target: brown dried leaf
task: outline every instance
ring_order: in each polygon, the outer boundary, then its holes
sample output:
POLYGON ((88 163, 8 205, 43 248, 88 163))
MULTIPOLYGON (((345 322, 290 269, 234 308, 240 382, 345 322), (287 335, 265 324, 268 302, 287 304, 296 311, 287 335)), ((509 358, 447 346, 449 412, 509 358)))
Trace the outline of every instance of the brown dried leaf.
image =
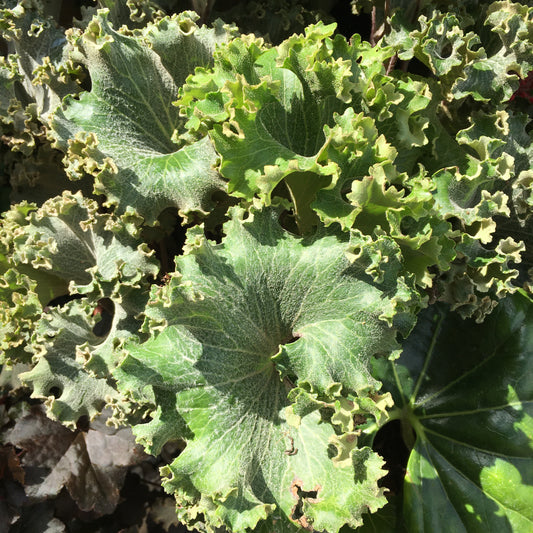
POLYGON ((24 451, 22 462, 26 473, 26 485, 30 486, 38 483, 57 463, 69 448, 74 438, 74 433, 57 422, 50 419, 44 414, 44 410, 41 405, 32 407, 27 415, 19 419, 12 430, 8 432, 6 441, 10 443, 24 451))
POLYGON ((33 502, 56 496, 64 486, 82 511, 93 511, 100 515, 112 513, 118 502, 125 475, 129 466, 138 462, 144 458, 144 454, 136 444, 130 431, 126 429, 99 431, 90 428, 87 432, 79 431, 70 431, 57 422, 48 419, 41 408, 33 408, 30 414, 18 421, 8 437, 10 442, 25 451, 22 461, 26 475, 26 493, 33 502))
POLYGON ((66 533, 66 526, 62 521, 54 517, 54 506, 48 501, 24 508, 22 514, 13 524, 8 533, 66 533))
POLYGON ((107 514, 112 512, 118 503, 121 490, 126 473, 129 466, 138 462, 142 457, 142 453, 135 445, 133 439, 127 440, 117 435, 108 435, 91 429, 86 433, 79 433, 76 437, 68 451, 63 457, 54 470, 53 475, 56 480, 62 479, 69 492, 80 508, 85 511, 93 510, 100 514, 107 514))
POLYGON ((0 479, 11 479, 24 486, 24 471, 20 464, 20 460, 12 446, 5 446, 0 448, 0 479))
POLYGON ((24 492, 22 486, 24 482, 24 472, 13 447, 9 446, 4 446, 0 448, 0 533, 8 533, 10 526, 18 517, 25 498, 24 492))
POLYGON ((154 522, 161 525, 165 531, 169 530, 171 526, 179 526, 179 523, 176 512, 176 505, 174 499, 166 497, 168 498, 158 498, 151 507, 150 516, 154 522))

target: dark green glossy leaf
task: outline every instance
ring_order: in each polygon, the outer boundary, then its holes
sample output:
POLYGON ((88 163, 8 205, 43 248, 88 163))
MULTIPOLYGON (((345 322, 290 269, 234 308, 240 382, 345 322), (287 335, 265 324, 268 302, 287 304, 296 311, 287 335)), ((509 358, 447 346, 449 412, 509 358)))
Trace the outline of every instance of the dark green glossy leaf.
POLYGON ((389 389, 393 393, 404 428, 413 427, 416 438, 408 463, 404 489, 404 513, 408 530, 427 533, 454 532, 476 533, 489 531, 526 533, 533 530, 533 307, 530 299, 520 293, 502 301, 482 325, 463 320, 443 307, 432 307, 420 316, 419 323, 405 344, 401 358, 394 363, 387 363, 385 390, 389 389))

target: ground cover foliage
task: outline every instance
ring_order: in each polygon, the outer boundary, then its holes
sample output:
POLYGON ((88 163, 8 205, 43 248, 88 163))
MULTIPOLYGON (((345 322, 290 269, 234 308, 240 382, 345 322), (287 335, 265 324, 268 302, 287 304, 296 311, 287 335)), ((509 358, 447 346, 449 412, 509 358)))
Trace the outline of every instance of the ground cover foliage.
POLYGON ((170 531, 286 533, 293 532, 530 532, 533 528, 533 143, 533 10, 526 2, 442 1, 263 2, 102 0, 76 3, 38 0, 4 0, 0 4, 0 151, 1 218, 0 223, 0 532, 170 531))

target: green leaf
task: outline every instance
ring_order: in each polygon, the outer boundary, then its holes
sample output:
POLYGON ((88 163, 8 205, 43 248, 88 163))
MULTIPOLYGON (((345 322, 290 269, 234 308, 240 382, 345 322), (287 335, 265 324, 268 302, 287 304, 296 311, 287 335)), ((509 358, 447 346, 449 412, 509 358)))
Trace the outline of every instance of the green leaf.
POLYGON ((104 289, 105 298, 99 299, 94 296, 70 302, 62 307, 48 310, 34 327, 31 344, 34 355, 34 368, 19 375, 21 381, 33 389, 32 397, 45 400, 49 416, 60 421, 65 425, 73 427, 82 415, 88 415, 91 420, 109 405, 117 407, 116 417, 121 418, 127 415, 127 408, 109 375, 110 371, 118 362, 118 350, 125 341, 138 336, 141 323, 138 317, 144 306, 148 297, 147 289, 120 287, 112 292, 104 289), (111 310, 106 312, 100 312, 100 300, 111 310))
POLYGON ((210 65, 215 44, 228 38, 228 30, 220 25, 214 29, 198 28, 191 17, 186 13, 148 25, 139 36, 132 36, 113 30, 107 20, 107 12, 101 10, 82 35, 74 38, 80 59, 85 63, 91 77, 92 89, 76 98, 67 97, 56 112, 52 123, 57 146, 67 153, 64 163, 75 179, 80 174, 72 167, 72 160, 82 159, 77 165, 96 176, 96 192, 106 194, 109 204, 116 204, 120 213, 136 211, 149 223, 153 223, 166 207, 176 207, 185 218, 195 212, 205 213, 212 207, 211 195, 223 186, 214 167, 216 154, 207 138, 182 147, 174 142, 183 126, 178 109, 172 105, 185 78, 199 65, 210 65))
POLYGON ((532 502, 533 498, 533 389, 531 377, 533 369, 533 302, 522 294, 517 294, 502 301, 482 325, 464 320, 440 306, 430 308, 421 314, 417 326, 404 344, 403 354, 397 361, 382 364, 377 374, 385 380, 385 389, 392 393, 407 436, 411 427, 417 438, 409 459, 404 487, 404 516, 409 530, 432 533, 450 531, 474 533, 488 530, 518 533, 531 531, 533 524, 532 502))
POLYGON ((107 402, 120 400, 109 377, 110 370, 117 362, 117 351, 127 338, 138 335, 141 322, 138 316, 143 310, 149 295, 149 283, 157 273, 157 264, 145 244, 139 244, 139 219, 134 217, 117 218, 109 214, 99 214, 96 202, 86 199, 79 192, 75 195, 65 192, 62 196, 46 201, 40 209, 27 205, 16 205, 6 214, 0 232, 1 251, 5 254, 2 276, 2 292, 9 294, 0 307, 1 329, 9 333, 2 339, 6 362, 27 361, 33 356, 34 368, 21 375, 21 379, 33 387, 33 396, 47 399, 49 414, 68 424, 74 424, 83 413, 94 417, 107 402), (84 300, 71 301, 63 307, 48 308, 55 298, 73 295, 84 300), (107 311, 102 313, 101 306, 107 307, 107 311))
POLYGON ((69 58, 70 46, 62 29, 47 11, 51 11, 43 2, 19 2, 15 8, 13 1, 7 1, 0 8, 0 29, 4 38, 8 41, 9 62, 16 66, 20 84, 16 88, 16 97, 23 109, 33 108, 36 117, 41 123, 46 123, 50 114, 67 94, 76 94, 81 90, 75 80, 81 75, 80 65, 74 65, 69 58), (12 8, 5 8, 5 4, 11 4, 12 8))
POLYGON ((419 286, 430 287, 433 276, 431 266, 446 270, 455 256, 451 226, 436 212, 432 192, 435 186, 424 175, 422 167, 430 135, 440 134, 443 129, 435 114, 440 95, 424 81, 384 75, 383 61, 391 55, 390 47, 371 48, 357 38, 349 43, 341 36, 331 37, 332 27, 318 24, 308 28, 305 34, 291 37, 275 48, 267 48, 261 40, 245 36, 221 47, 215 54, 213 70, 200 69, 186 82, 178 102, 188 118, 187 126, 195 136, 208 133, 221 157, 221 174, 228 179, 228 192, 251 201, 257 197, 267 206, 277 197, 290 198, 299 234, 309 233, 318 222, 317 217, 327 225, 337 222, 344 228, 355 227, 366 235, 384 232, 399 244, 405 263, 404 275, 414 275, 419 286))
POLYGON ((0 363, 4 365, 10 358, 14 361, 28 361, 28 355, 25 351, 26 344, 30 337, 35 323, 43 310, 35 291, 35 282, 25 275, 13 269, 9 269, 1 273, 0 300, 0 347, 1 351, 0 363))
MULTIPOLYGON (((39 318, 42 311, 42 305, 36 292, 37 284, 35 277, 20 271, 19 265, 15 266, 12 261, 14 249, 13 241, 15 235, 20 232, 20 226, 26 224, 26 215, 36 207, 32 204, 22 203, 12 207, 9 211, 3 214, 0 224, 0 315, 1 348, 0 361, 3 364, 9 361, 28 361, 28 355, 25 351, 26 345, 31 335, 35 323, 39 318)), ((49 285, 56 287, 55 283, 49 285)))
MULTIPOLYGON (((66 191, 62 196, 50 199, 38 209, 29 210, 26 219, 18 220, 19 227, 7 226, 5 231, 11 233, 12 239, 11 264, 32 276, 46 275, 49 281, 38 288, 43 305, 60 294, 50 289, 55 285, 76 292, 89 293, 97 283, 109 283, 118 279, 130 286, 138 283, 143 276, 154 275, 156 267, 149 248, 138 240, 140 222, 138 218, 132 217, 117 218, 108 214, 100 214, 98 205, 94 200, 85 198, 81 193, 72 194, 66 191)), ((13 211, 20 211, 15 205, 13 211)))
POLYGON ((302 239, 282 229, 278 221, 280 208, 246 211, 233 207, 230 221, 224 226, 225 238, 218 246, 206 240, 200 228, 190 229, 184 255, 176 259, 177 272, 166 286, 155 289, 147 309, 147 330, 163 330, 143 344, 128 344, 126 358, 114 372, 120 390, 157 409, 152 436, 144 424, 133 429, 149 450, 160 449, 164 438, 183 439, 188 446, 165 471, 165 489, 176 494, 180 518, 193 527, 199 512, 204 514, 208 531, 224 525, 236 533, 259 527, 262 520, 278 531, 293 531, 295 526, 337 532, 343 524, 360 525, 362 511, 374 511, 385 503, 376 482, 382 475, 380 458, 368 448, 357 446, 358 431, 344 414, 357 410, 368 418, 380 418, 387 402, 373 396, 380 385, 368 374, 372 358, 389 355, 395 351, 397 327, 390 327, 387 322, 408 330, 420 298, 408 290, 399 277, 397 258, 384 247, 381 253, 388 256, 381 285, 365 272, 365 241, 356 231, 350 234, 329 227, 302 239), (348 245, 361 245, 361 259, 351 262, 344 253, 348 245), (162 433, 161 420, 174 424, 174 435, 162 433))
POLYGON ((484 50, 476 49, 480 43, 479 35, 471 31, 466 34, 464 28, 470 26, 465 20, 464 14, 459 17, 457 11, 444 13, 434 10, 427 16, 423 14, 418 17, 417 28, 410 31, 412 25, 408 23, 403 9, 397 9, 391 17, 391 33, 385 37, 385 41, 396 48, 400 59, 409 60, 414 57, 426 65, 439 79, 440 90, 447 100, 451 98, 451 88, 457 78, 464 74, 464 66, 477 59, 486 57, 484 50))
POLYGON ((399 518, 399 510, 401 506, 401 498, 398 496, 392 496, 388 494, 388 502, 386 506, 380 509, 375 513, 364 515, 364 525, 354 531, 346 527, 342 529, 340 533, 408 533, 403 524, 399 518))
MULTIPOLYGON (((326 142, 325 125, 334 125, 336 113, 342 113, 351 99, 349 92, 353 84, 350 60, 340 57, 338 48, 349 47, 342 38, 330 39, 335 26, 319 24, 308 26, 305 35, 294 35, 276 48, 267 48, 262 40, 244 36, 220 48, 215 55, 215 64, 212 72, 201 70, 188 80, 179 103, 189 118, 188 126, 192 131, 205 132, 206 126, 222 159, 220 173, 229 180, 228 192, 249 199, 258 195, 269 206, 274 189, 284 178, 300 213, 300 195, 294 193, 292 180, 287 177, 294 173, 306 176, 311 191, 328 185, 336 171, 336 166, 328 163, 321 155, 326 142)), ((357 55, 356 45, 350 53, 357 55)), ((306 205, 310 202, 305 199, 301 204, 306 205)), ((301 222, 298 212, 297 223, 301 222)), ((307 229, 305 220, 301 223, 307 229)))
POLYGON ((464 76, 458 78, 452 89, 455 98, 461 98, 470 94, 475 100, 484 101, 504 101, 510 98, 518 86, 518 77, 525 77, 529 71, 533 70, 533 60, 530 53, 533 7, 509 1, 500 1, 491 3, 487 10, 485 24, 490 27, 492 34, 492 39, 485 43, 488 50, 487 56, 476 58, 466 65, 464 71, 464 76))
POLYGON ((119 28, 126 25, 130 30, 143 28, 149 23, 159 20, 165 16, 160 2, 147 2, 143 0, 99 0, 96 6, 83 6, 86 8, 82 12, 83 15, 81 23, 77 23, 77 27, 85 27, 98 11, 98 8, 107 8, 109 11, 109 19, 115 28, 119 28))
POLYGON ((293 2, 287 2, 283 0, 256 0, 251 3, 246 0, 238 0, 226 5, 207 0, 202 0, 201 4, 214 6, 210 17, 220 17, 225 20, 234 21, 243 34, 252 33, 264 37, 265 41, 277 44, 284 39, 294 34, 300 33, 310 24, 314 23, 318 20, 327 20, 331 18, 324 12, 330 8, 324 9, 320 5, 305 1, 293 2))
POLYGON ((0 59, 0 131, 1 131, 6 143, 14 151, 20 151, 26 155, 30 154, 34 149, 36 144, 35 140, 36 128, 32 121, 36 113, 35 106, 25 105, 19 99, 16 89, 24 78, 18 71, 18 67, 13 57, 9 57, 0 59))

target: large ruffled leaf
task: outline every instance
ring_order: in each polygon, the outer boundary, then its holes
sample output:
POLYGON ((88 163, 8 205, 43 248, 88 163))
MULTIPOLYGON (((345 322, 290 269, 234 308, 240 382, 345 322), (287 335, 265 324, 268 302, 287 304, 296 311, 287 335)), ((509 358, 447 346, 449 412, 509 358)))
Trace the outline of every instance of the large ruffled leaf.
POLYGON ((5 213, 0 221, 0 303, 0 364, 4 364, 8 359, 23 360, 28 357, 25 351, 26 344, 30 337, 35 323, 42 311, 42 306, 35 291, 37 283, 35 279, 22 272, 12 264, 11 260, 13 252, 13 238, 20 230, 20 226, 25 224, 26 215, 35 207, 30 204, 23 203, 13 207, 10 211, 5 213))
POLYGON ((73 194, 66 192, 61 196, 50 199, 41 208, 27 207, 23 210, 29 214, 22 219, 19 205, 13 208, 18 224, 6 225, 5 232, 11 234, 12 248, 10 252, 9 263, 39 281, 41 276, 45 281, 37 289, 43 306, 56 297, 68 292, 88 294, 100 284, 120 280, 123 284, 133 286, 146 276, 154 275, 156 267, 149 248, 138 240, 140 221, 134 217, 118 219, 108 214, 98 214, 98 204, 93 200, 85 198, 81 193, 73 194))
POLYGON ((274 188, 283 180, 297 209, 297 221, 303 231, 309 231, 311 221, 305 219, 315 191, 336 181, 339 167, 327 158, 328 143, 326 128, 335 124, 337 113, 343 113, 351 99, 349 92, 353 85, 351 64, 358 56, 358 42, 351 48, 340 36, 333 41, 330 37, 334 30, 334 25, 325 26, 321 23, 307 28, 305 35, 296 35, 286 40, 278 48, 268 48, 261 40, 244 36, 231 42, 216 53, 214 69, 210 71, 201 70, 188 80, 179 102, 184 107, 183 111, 189 118, 188 127, 194 131, 205 132, 207 127, 221 157, 221 172, 229 181, 228 190, 235 195, 249 199, 258 195, 269 205, 274 188), (304 182, 308 197, 302 198, 300 182, 304 182), (351 57, 342 58, 339 50, 345 51, 348 46, 351 57))
POLYGON ((20 151, 26 155, 31 153, 35 147, 35 136, 39 134, 39 129, 37 125, 31 121, 36 117, 36 111, 35 107, 28 104, 23 104, 19 99, 16 88, 19 87, 24 78, 20 73, 13 56, 6 59, 2 57, 0 61, 0 128, 4 141, 12 151, 20 151))
POLYGON ((102 292, 107 295, 99 300, 94 294, 82 300, 75 300, 61 307, 48 310, 35 325, 31 339, 35 366, 30 370, 20 375, 20 379, 33 388, 32 397, 44 399, 50 416, 69 426, 74 425, 81 415, 88 415, 92 420, 107 405, 116 406, 119 419, 126 416, 129 408, 122 400, 122 396, 116 391, 114 382, 109 376, 109 372, 118 362, 117 351, 125 341, 139 335, 140 320, 139 315, 143 309, 148 296, 147 287, 117 288, 111 292, 107 286, 102 292))
POLYGON ((430 533, 453 531, 473 533, 487 531, 526 533, 533 528, 533 441, 532 432, 533 410, 533 302, 522 294, 517 294, 500 302, 493 314, 480 325, 463 320, 443 307, 431 307, 420 316, 417 326, 404 344, 402 356, 395 362, 382 365, 378 374, 385 379, 385 389, 392 392, 397 406, 397 416, 401 418, 408 436, 411 427, 416 439, 409 459, 404 487, 404 515, 408 530, 430 533))
POLYGON ((464 27, 469 26, 465 21, 464 17, 459 16, 455 13, 435 11, 428 16, 423 14, 419 16, 417 28, 409 31, 411 24, 406 23, 406 17, 403 10, 397 9, 391 18, 391 32, 384 39, 396 48, 400 59, 407 60, 415 57, 427 66, 439 79, 440 90, 447 99, 451 98, 451 88, 459 76, 463 75, 465 66, 475 60, 486 57, 484 50, 478 50, 480 42, 479 36, 471 31, 466 32, 464 27))
POLYGON ((5 246, 5 263, 2 275, 2 290, 12 292, 2 304, 2 330, 11 331, 2 341, 7 362, 33 360, 35 367, 20 377, 32 386, 34 396, 48 399, 49 413, 65 423, 74 423, 83 413, 94 417, 108 401, 119 400, 109 376, 109 371, 116 363, 116 350, 127 338, 137 335, 141 322, 138 317, 147 302, 149 284, 157 273, 157 265, 146 245, 139 244, 139 220, 133 217, 118 219, 108 214, 98 214, 98 205, 79 194, 66 193, 61 197, 51 199, 38 209, 33 206, 15 206, 6 216, 0 235, 5 246), (55 308, 61 297, 66 305, 55 308))
POLYGON ((293 36, 276 48, 266 48, 261 40, 244 37, 235 40, 215 53, 215 64, 212 70, 200 69, 184 87, 179 102, 188 118, 188 128, 200 135, 207 130, 221 156, 221 174, 229 180, 229 193, 248 199, 259 197, 267 206, 276 195, 291 199, 297 228, 303 235, 318 223, 317 216, 327 225, 337 222, 344 228, 356 227, 369 236, 376 229, 394 238, 400 246, 406 265, 405 271, 415 275, 418 284, 429 287, 433 276, 428 269, 437 266, 446 271, 455 255, 450 227, 435 210, 432 194, 433 184, 420 173, 412 179, 397 168, 416 175, 416 163, 429 141, 426 133, 441 129, 435 114, 438 96, 424 81, 386 76, 382 63, 392 53, 388 47, 370 48, 356 37, 349 44, 342 36, 331 37, 332 27, 319 24, 308 28, 305 35, 293 36), (432 119, 438 126, 428 128, 432 119))
POLYGON ((126 26, 131 30, 137 29, 141 29, 150 23, 165 17, 164 6, 159 2, 140 0, 98 0, 97 5, 93 6, 83 6, 81 9, 83 16, 81 21, 76 21, 76 27, 86 27, 100 8, 105 8, 109 10, 109 20, 115 28, 126 26))
MULTIPOLYGON (((238 0, 227 4, 217 4, 213 2, 211 14, 212 18, 218 17, 228 21, 234 21, 243 33, 253 33, 264 37, 266 41, 277 44, 294 33, 302 32, 306 26, 320 20, 330 19, 318 4, 314 4, 306 0, 294 2, 283 0, 238 0)), ((209 2, 203 1, 204 5, 210 6, 209 2)))
MULTIPOLYGON (((519 274, 516 267, 522 260, 521 256, 525 249, 523 232, 513 230, 509 207, 510 183, 514 170, 520 170, 527 161, 526 143, 520 127, 521 118, 501 110, 493 114, 475 113, 469 118, 470 126, 456 133, 458 142, 469 149, 463 171, 458 166, 439 169, 432 177, 436 187, 434 194, 435 206, 441 217, 460 221, 463 232, 456 247, 457 258, 444 279, 440 279, 437 285, 441 300, 449 303, 465 317, 474 316, 479 321, 493 309, 499 299, 517 289, 515 281, 519 274)), ((520 202, 519 195, 523 191, 517 191, 515 205, 520 202)), ((520 181, 516 179, 514 187, 518 188, 520 181)))
POLYGON ((518 76, 525 77, 533 67, 530 51, 531 27, 531 8, 522 3, 507 1, 493 2, 480 2, 481 6, 473 9, 477 16, 473 19, 470 12, 461 13, 457 6, 444 5, 441 12, 435 2, 428 4, 434 7, 418 17, 418 24, 413 24, 416 14, 409 20, 404 9, 392 7, 391 32, 385 37, 385 41, 395 47, 401 59, 408 60, 414 56, 428 67, 439 79, 442 91, 447 99, 460 99, 469 96, 479 101, 502 102, 509 99, 518 86, 518 76))
POLYGON ((148 329, 163 331, 143 344, 128 344, 126 358, 115 372, 121 390, 157 408, 154 420, 133 429, 154 454, 167 439, 185 439, 186 450, 165 470, 165 487, 176 495, 181 519, 192 525, 204 514, 208 532, 223 524, 233 531, 243 532, 265 521, 264 527, 285 532, 302 526, 336 533, 343 524, 358 526, 364 510, 374 511, 385 503, 377 486, 382 461, 370 449, 356 445, 359 431, 350 420, 357 411, 364 419, 380 418, 387 401, 375 395, 379 385, 368 373, 373 358, 394 353, 398 328, 407 333, 419 298, 399 276, 398 251, 392 240, 371 248, 358 232, 344 233, 336 229, 322 229, 314 235, 299 239, 282 229, 278 221, 279 209, 267 208, 247 214, 236 207, 224 229, 226 236, 219 246, 208 242, 198 228, 190 231, 185 255, 176 259, 178 272, 167 285, 155 290, 146 312, 148 329), (379 285, 365 271, 373 255, 381 254, 387 258, 379 285), (351 262, 344 253, 348 245, 360 247, 360 258, 351 262))
MULTIPOLYGON (((199 69, 183 88, 180 100, 189 130, 199 136, 208 132, 221 156, 221 174, 229 180, 228 192, 249 200, 257 196, 267 206, 276 195, 290 199, 299 233, 306 234, 321 220, 325 224, 339 223, 343 229, 354 227, 376 240, 384 233, 400 246, 405 275, 413 275, 419 287, 431 288, 438 297, 481 319, 504 293, 510 292, 517 272, 507 264, 519 258, 521 243, 504 239, 511 249, 502 253, 486 250, 496 228, 495 215, 508 215, 507 196, 501 192, 513 171, 513 158, 504 149, 506 143, 501 137, 506 125, 503 111, 494 116, 490 128, 486 116, 472 117, 472 127, 466 128, 463 120, 440 108, 446 92, 440 85, 409 75, 384 73, 382 62, 391 55, 390 47, 379 45, 371 49, 355 37, 349 44, 340 36, 331 39, 331 27, 319 24, 308 29, 305 35, 291 37, 276 48, 267 48, 262 41, 248 36, 236 39, 216 52, 213 70, 199 69), (451 290, 443 277, 436 275, 455 268, 449 280, 455 284, 460 276, 461 291, 451 290), (486 295, 487 270, 499 280, 497 291, 486 295), (489 256, 491 267, 483 272, 489 256)), ((460 71, 453 69, 446 73, 453 81, 460 71)), ((523 155, 524 148, 513 142, 514 151, 523 155)))
POLYGON ((68 180, 58 167, 58 154, 50 148, 50 143, 46 138, 46 127, 50 114, 57 106, 65 95, 79 93, 80 65, 75 65, 68 57, 69 46, 63 30, 56 24, 61 2, 18 2, 14 0, 8 0, 0 4, 0 34, 2 38, 2 53, 0 59, 0 135, 2 142, 0 172, 0 206, 2 210, 9 208, 8 197, 12 202, 23 201, 40 203, 70 188, 68 180))
MULTIPOLYGON (((75 94, 81 90, 74 80, 79 74, 80 66, 74 67, 66 57, 68 48, 64 34, 57 27, 52 19, 44 17, 37 11, 25 8, 21 5, 19 10, 0 10, 0 28, 4 27, 3 37, 8 38, 8 49, 16 53, 0 58, 0 132, 4 147, 1 158, 0 175, 8 182, 11 202, 32 201, 42 204, 47 199, 62 193, 65 189, 71 189, 73 185, 61 170, 61 153, 51 148, 50 143, 45 137, 47 124, 50 112, 55 109, 66 94, 75 94)), ((88 189, 85 183, 77 183, 77 190, 88 189)), ((8 196, 7 191, 3 190, 2 195, 8 196)), ((6 197, 1 204, 4 209, 6 197)))
POLYGON ((219 25, 214 29, 198 28, 191 14, 183 14, 148 25, 140 35, 133 36, 113 30, 108 22, 106 10, 101 10, 84 33, 74 38, 78 59, 85 63, 91 77, 92 89, 77 98, 66 98, 52 121, 57 146, 67 152, 65 163, 73 178, 79 178, 80 170, 96 176, 96 190, 106 195, 109 203, 118 205, 119 212, 136 211, 151 224, 166 207, 176 207, 184 217, 195 212, 206 213, 212 205, 211 195, 223 186, 214 167, 216 155, 209 141, 205 139, 181 147, 172 140, 183 127, 178 110, 172 106, 179 88, 196 66, 211 64, 215 44, 228 38, 228 29, 219 25))

